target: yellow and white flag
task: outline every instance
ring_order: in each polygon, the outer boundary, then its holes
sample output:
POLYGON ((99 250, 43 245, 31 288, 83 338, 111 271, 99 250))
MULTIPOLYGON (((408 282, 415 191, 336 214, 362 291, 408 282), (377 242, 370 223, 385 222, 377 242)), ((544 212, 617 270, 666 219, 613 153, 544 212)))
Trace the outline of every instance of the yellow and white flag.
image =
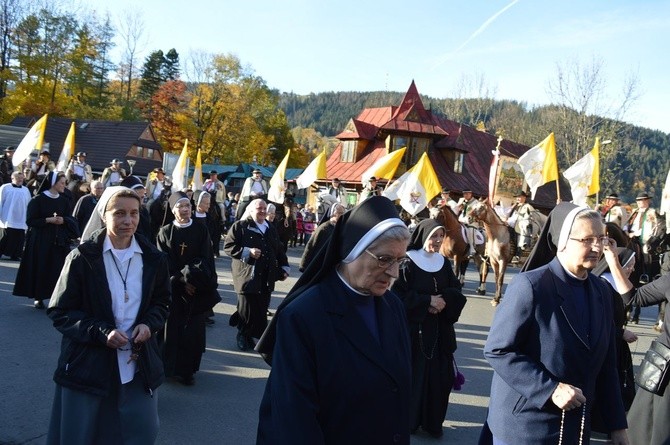
POLYGON ((285 191, 286 191, 285 180, 286 169, 290 153, 290 148, 283 159, 278 166, 269 182, 268 200, 275 203, 282 204, 284 203, 285 191))
POLYGON ((191 183, 192 190, 203 190, 202 162, 201 161, 201 152, 199 148, 197 152, 195 167, 191 183))
POLYGON ((184 189, 187 187, 186 176, 187 178, 188 155, 188 139, 186 139, 184 146, 172 173, 172 191, 179 191, 184 189))
POLYGON ((299 190, 309 187, 318 179, 323 179, 327 177, 326 160, 326 154, 324 149, 307 167, 303 172, 296 180, 296 184, 299 190))
POLYGON ((548 182, 553 181, 558 179, 558 169, 556 155, 556 150, 554 133, 552 132, 547 138, 537 145, 533 147, 520 157, 517 162, 522 168, 526 182, 531 190, 531 198, 534 198, 538 188, 548 182))
MULTIPOLYGON (((666 214, 666 228, 670 228, 670 211, 670 172, 669 170, 662 192, 661 202, 659 209, 661 215, 666 214)), ((666 233, 670 233, 670 231, 666 231, 666 233)))
POLYGON ((389 180, 393 179, 393 177, 402 158, 406 150, 406 146, 385 155, 380 158, 369 168, 361 175, 361 182, 364 183, 368 182, 369 178, 372 177, 379 179, 383 178, 389 180))
POLYGON ((37 150, 39 152, 42 148, 47 121, 47 114, 46 114, 35 123, 24 137, 16 149, 12 159, 13 166, 15 167, 21 164, 24 160, 28 159, 33 150, 37 150))
POLYGON ((434 197, 440 193, 441 189, 439 181, 432 165, 428 157, 427 153, 423 153, 420 159, 415 166, 410 169, 389 186, 386 189, 383 193, 384 196, 392 200, 400 200, 400 205, 412 216, 414 216, 426 207, 428 202, 434 197))
POLYGON ((61 172, 65 172, 71 159, 74 157, 75 151, 75 122, 72 122, 68 133, 64 143, 63 149, 60 154, 57 164, 56 170, 61 172))
POLYGON ((587 205, 587 196, 595 194, 599 192, 599 158, 600 138, 597 137, 593 149, 569 168, 563 172, 563 176, 567 179, 570 184, 573 203, 582 206, 587 205))

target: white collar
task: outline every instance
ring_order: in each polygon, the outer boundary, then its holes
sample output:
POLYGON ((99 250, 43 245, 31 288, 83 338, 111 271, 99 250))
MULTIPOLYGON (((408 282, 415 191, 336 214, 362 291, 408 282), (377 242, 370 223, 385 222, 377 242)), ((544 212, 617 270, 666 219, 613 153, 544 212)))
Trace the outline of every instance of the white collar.
POLYGON ((427 272, 437 272, 443 267, 445 259, 439 252, 431 253, 423 249, 418 250, 411 250, 407 251, 407 256, 421 269, 427 272))
POLYGON ((118 249, 114 248, 108 234, 106 234, 103 243, 103 254, 107 252, 107 251, 111 251, 118 260, 122 262, 126 260, 130 257, 136 253, 142 254, 143 252, 133 235, 131 242, 129 247, 124 249, 118 249))
POLYGON ((191 219, 190 217, 189 222, 181 224, 182 223, 177 222, 176 218, 173 222, 173 225, 179 228, 186 228, 192 225, 193 219, 192 217, 191 219))
POLYGON ((55 199, 59 197, 61 195, 58 193, 54 194, 48 190, 43 191, 45 192, 41 192, 45 195, 53 199, 55 199))

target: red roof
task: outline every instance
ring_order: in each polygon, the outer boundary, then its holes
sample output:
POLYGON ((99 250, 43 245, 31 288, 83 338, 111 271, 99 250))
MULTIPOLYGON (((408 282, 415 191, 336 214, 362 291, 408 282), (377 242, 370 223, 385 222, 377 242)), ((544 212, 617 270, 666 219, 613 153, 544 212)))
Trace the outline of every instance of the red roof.
MULTIPOLYGON (((498 144, 496 136, 463 124, 440 117, 425 109, 413 80, 399 107, 365 108, 357 117, 349 122, 345 131, 337 135, 337 139, 346 140, 356 139, 372 141, 354 163, 340 161, 342 144, 338 146, 327 161, 328 178, 339 178, 343 183, 360 184, 362 174, 382 156, 387 153, 385 139, 388 134, 408 135, 428 135, 435 141, 428 153, 441 185, 455 191, 469 189, 477 196, 488 196, 488 177, 493 156, 492 152, 498 144), (455 150, 465 153, 465 162, 461 173, 456 173, 445 157, 446 152, 455 150)), ((518 158, 530 148, 512 141, 503 139, 500 144, 501 154, 518 158)), ((548 204, 537 201, 553 200, 547 195, 538 193, 533 203, 548 204)), ((547 203, 553 207, 553 202, 547 203)))

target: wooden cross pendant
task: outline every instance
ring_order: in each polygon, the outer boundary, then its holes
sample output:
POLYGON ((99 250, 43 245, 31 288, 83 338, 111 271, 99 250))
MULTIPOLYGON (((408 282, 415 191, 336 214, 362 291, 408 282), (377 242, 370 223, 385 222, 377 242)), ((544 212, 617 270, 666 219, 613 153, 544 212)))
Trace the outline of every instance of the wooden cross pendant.
POLYGON ((181 248, 180 255, 183 255, 184 254, 184 250, 187 246, 188 245, 183 242, 178 246, 181 248))
POLYGON ((124 301, 126 304, 129 300, 129 297, 127 291, 125 291, 124 294, 124 301))

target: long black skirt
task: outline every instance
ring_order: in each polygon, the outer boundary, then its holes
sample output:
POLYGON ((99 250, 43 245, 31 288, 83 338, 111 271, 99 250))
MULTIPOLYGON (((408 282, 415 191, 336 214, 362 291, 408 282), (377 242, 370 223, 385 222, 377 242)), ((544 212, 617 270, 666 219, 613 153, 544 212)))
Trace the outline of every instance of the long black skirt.
POLYGON ((25 229, 5 228, 0 230, 0 256, 4 255, 14 259, 19 259, 23 254, 25 239, 25 229))

